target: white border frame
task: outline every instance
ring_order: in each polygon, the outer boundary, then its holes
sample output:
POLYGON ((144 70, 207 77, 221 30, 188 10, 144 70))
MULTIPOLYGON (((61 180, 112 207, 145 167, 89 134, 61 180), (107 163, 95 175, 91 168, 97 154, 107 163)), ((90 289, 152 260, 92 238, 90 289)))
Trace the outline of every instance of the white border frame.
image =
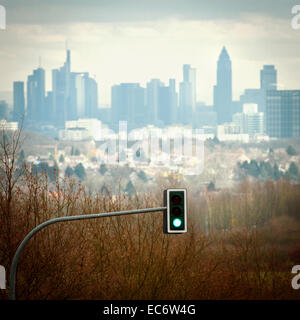
POLYGON ((187 231, 187 190, 185 189, 167 189, 167 232, 170 233, 186 233, 187 231), (169 200, 170 198, 170 192, 178 192, 178 191, 182 192, 183 190, 184 194, 184 214, 185 228, 182 230, 174 230, 170 229, 170 210, 169 212, 170 206, 169 200))

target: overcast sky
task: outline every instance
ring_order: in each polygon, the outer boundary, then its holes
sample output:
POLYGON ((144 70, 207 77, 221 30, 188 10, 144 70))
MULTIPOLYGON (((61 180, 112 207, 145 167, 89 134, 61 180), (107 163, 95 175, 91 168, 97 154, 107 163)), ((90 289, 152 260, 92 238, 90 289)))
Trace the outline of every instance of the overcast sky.
POLYGON ((199 100, 212 104, 212 88, 216 80, 216 61, 223 45, 226 46, 232 61, 233 73, 233 95, 236 100, 244 89, 259 87, 259 71, 264 64, 275 64, 278 71, 279 88, 300 89, 300 30, 291 29, 291 9, 298 1, 282 0, 225 0, 159 0, 48 0, 0 0, 0 5, 5 6, 7 13, 7 29, 0 32, 0 91, 12 91, 12 82, 16 80, 25 81, 34 68, 38 67, 39 55, 42 59, 42 67, 46 69, 47 90, 51 90, 51 69, 60 67, 65 59, 65 45, 66 39, 72 52, 72 71, 86 71, 95 76, 98 83, 100 104, 110 103, 110 86, 123 82, 139 82, 143 85, 152 78, 159 78, 165 82, 174 77, 177 81, 182 81, 182 64, 190 64, 197 68, 197 95, 199 100))

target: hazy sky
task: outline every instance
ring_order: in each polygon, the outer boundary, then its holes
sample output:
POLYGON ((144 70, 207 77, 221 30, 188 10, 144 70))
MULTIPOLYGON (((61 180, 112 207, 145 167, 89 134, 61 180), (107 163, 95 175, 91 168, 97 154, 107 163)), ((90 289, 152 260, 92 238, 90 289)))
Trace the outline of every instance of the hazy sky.
POLYGON ((197 0, 69 0, 0 0, 0 5, 5 5, 7 12, 7 29, 0 32, 0 91, 12 91, 12 82, 16 80, 25 81, 34 68, 38 67, 39 56, 42 56, 42 67, 46 69, 47 90, 51 90, 51 69, 60 67, 65 59, 65 45, 66 39, 72 52, 72 71, 86 71, 95 76, 98 83, 100 104, 110 103, 110 86, 123 82, 139 82, 143 85, 152 78, 159 78, 166 83, 170 77, 178 81, 182 81, 182 64, 190 64, 197 68, 197 99, 212 104, 213 85, 216 81, 216 61, 223 45, 226 46, 232 61, 233 73, 233 95, 236 100, 244 89, 259 87, 259 72, 263 64, 275 64, 278 71, 279 88, 300 89, 300 30, 291 29, 291 9, 298 1, 280 0, 211 0, 207 1, 197 0))

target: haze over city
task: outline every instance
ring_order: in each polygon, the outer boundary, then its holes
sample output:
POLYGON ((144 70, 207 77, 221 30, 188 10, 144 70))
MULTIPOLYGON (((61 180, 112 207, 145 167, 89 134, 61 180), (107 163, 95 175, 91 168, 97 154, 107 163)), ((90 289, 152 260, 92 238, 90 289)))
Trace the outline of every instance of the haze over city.
POLYGON ((1 91, 12 91, 12 81, 26 81, 26 75, 39 65, 39 57, 41 57, 41 65, 46 71, 46 89, 51 90, 51 70, 64 61, 66 44, 72 51, 72 69, 87 71, 96 78, 99 88, 99 105, 109 105, 111 101, 110 92, 111 86, 122 82, 138 82, 144 85, 150 78, 158 78, 165 82, 170 78, 175 78, 178 84, 182 79, 181 69, 183 64, 190 64, 197 69, 197 100, 211 105, 213 101, 212 88, 216 80, 216 61, 224 44, 228 50, 232 60, 233 98, 237 99, 245 88, 259 88, 258 72, 263 64, 274 64, 279 71, 278 82, 280 88, 296 89, 300 79, 300 75, 295 65, 299 60, 298 52, 300 51, 299 32, 291 28, 291 11, 294 1, 273 1, 271 6, 268 1, 253 1, 249 5, 244 2, 226 1, 226 4, 219 1, 210 1, 209 5, 204 1, 167 1, 139 1, 138 6, 136 1, 87 1, 83 3, 78 1, 55 1, 50 3, 30 0, 25 3, 21 1, 1 1, 7 11, 7 30, 1 33, 1 51, 0 68, 5 77, 0 78, 1 91))

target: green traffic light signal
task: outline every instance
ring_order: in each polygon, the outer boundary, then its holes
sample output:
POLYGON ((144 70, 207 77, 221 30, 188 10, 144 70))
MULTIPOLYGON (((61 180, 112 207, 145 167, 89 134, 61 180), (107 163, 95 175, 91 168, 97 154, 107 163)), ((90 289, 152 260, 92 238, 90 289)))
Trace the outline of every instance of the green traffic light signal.
POLYGON ((164 191, 164 204, 167 208, 164 213, 164 233, 183 233, 187 232, 187 211, 186 190, 184 189, 168 189, 164 191))
POLYGON ((173 220, 173 225, 175 228, 179 228, 182 224, 182 220, 177 218, 173 220))

